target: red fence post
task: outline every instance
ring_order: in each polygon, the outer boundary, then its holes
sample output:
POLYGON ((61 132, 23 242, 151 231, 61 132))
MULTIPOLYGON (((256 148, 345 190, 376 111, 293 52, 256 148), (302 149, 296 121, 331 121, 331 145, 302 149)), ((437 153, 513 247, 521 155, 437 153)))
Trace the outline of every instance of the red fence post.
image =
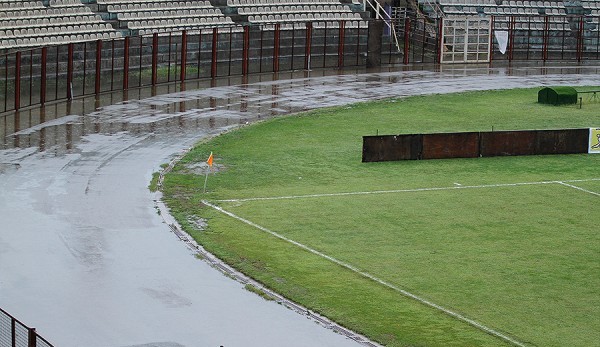
POLYGON ((580 17, 578 30, 577 35, 577 51, 576 53, 578 62, 582 61, 583 49, 583 29, 584 25, 583 17, 580 17))
POLYGON ((495 16, 491 16, 490 21, 490 31, 488 39, 488 44, 489 42, 488 48, 489 46, 488 53, 489 62, 491 63, 493 59, 493 36, 495 21, 495 16))
POLYGON ((11 347, 16 347, 16 322, 15 318, 11 317, 11 347))
POLYGON ((68 47, 68 52, 67 73, 67 98, 68 100, 72 100, 73 96, 72 84, 73 80, 73 56, 74 44, 69 42, 68 47))
POLYGON ((47 47, 43 47, 42 49, 41 56, 41 63, 40 90, 40 102, 42 106, 45 104, 46 98, 47 72, 47 47))
POLYGON ((126 90, 128 89, 129 81, 129 57, 130 37, 126 36, 124 40, 124 54, 123 59, 124 57, 123 72, 123 89, 126 90))
POLYGON ((273 72, 278 72, 279 70, 279 65, 280 43, 280 25, 278 22, 277 24, 275 24, 274 39, 274 43, 273 64, 273 72))
POLYGON ((152 64, 151 68, 152 72, 152 79, 151 83, 154 87, 157 83, 157 74, 158 52, 158 33, 154 33, 153 35, 152 46, 152 64))
POLYGON ((15 110, 19 110, 20 108, 20 100, 21 78, 21 52, 16 52, 15 71, 15 97, 14 95, 15 101, 15 110))
MULTIPOLYGON (((509 32, 508 53, 508 60, 511 61, 513 60, 514 43, 515 21, 514 17, 511 17, 511 19, 509 23, 509 32)), ((528 32, 530 31, 529 29, 528 32)))
POLYGON ((338 67, 344 67, 344 46, 346 42, 346 22, 347 21, 344 20, 340 21, 340 33, 339 35, 340 41, 338 44, 338 67))
POLYGON ((213 28, 212 47, 212 52, 211 73, 211 78, 215 78, 217 75, 217 62, 218 54, 217 56, 218 50, 218 28, 214 27, 216 28, 213 28))
POLYGON ((37 345, 37 334, 35 330, 35 328, 29 328, 28 331, 28 346, 26 347, 36 347, 37 345))
POLYGON ((542 57, 543 61, 546 61, 548 57, 548 51, 549 31, 549 17, 545 16, 544 26, 543 37, 543 44, 542 57))
POLYGON ((339 33, 338 54, 338 67, 341 67, 340 68, 344 66, 344 54, 345 34, 345 21, 341 20, 340 22, 339 29, 339 33))
MULTIPOLYGON (((408 16, 405 20, 405 24, 404 29, 405 30, 404 35, 404 43, 403 62, 405 65, 410 63, 409 62, 410 44, 410 32, 411 22, 408 16)), ((441 32, 440 35, 441 37, 441 32)))
POLYGON ((101 72, 102 44, 102 40, 97 40, 96 45, 96 52, 95 73, 95 94, 97 95, 100 93, 101 89, 101 72))
MULTIPOLYGON (((442 17, 439 21, 436 29, 438 34, 438 41, 437 46, 438 46, 436 54, 437 60, 438 58, 437 63, 441 63, 442 62, 443 54, 443 50, 444 44, 443 40, 444 20, 442 17)), ((424 18, 423 21, 423 29, 424 27, 423 34, 423 47, 425 47, 425 43, 426 27, 427 24, 424 18)))
POLYGON ((307 24, 306 22, 306 28, 305 49, 305 69, 308 70, 310 69, 311 44, 312 40, 312 23, 308 22, 307 24))
POLYGON ((249 62, 249 29, 250 29, 248 25, 244 26, 243 42, 242 63, 242 72, 243 76, 248 74, 249 62))
POLYGON ((184 29, 181 34, 182 35, 181 40, 181 60, 180 77, 180 81, 183 82, 185 81, 186 72, 187 56, 187 33, 184 29))

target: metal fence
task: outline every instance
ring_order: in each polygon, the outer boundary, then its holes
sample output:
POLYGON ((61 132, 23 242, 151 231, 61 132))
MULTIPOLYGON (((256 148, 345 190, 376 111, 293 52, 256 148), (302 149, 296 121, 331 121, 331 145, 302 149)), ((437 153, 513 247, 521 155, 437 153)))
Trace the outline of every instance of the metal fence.
MULTIPOLYGON (((490 60, 507 61, 524 61, 528 60, 543 61, 572 61, 595 60, 600 59, 600 23, 598 17, 575 16, 491 16, 487 18, 491 21, 490 36, 488 41, 492 43, 490 60), (494 36, 496 32, 506 32, 508 36, 508 42, 505 53, 501 53, 494 36)), ((395 18, 394 23, 402 54, 402 60, 398 63, 440 63, 442 53, 452 51, 454 45, 442 41, 442 19, 433 20, 407 16, 395 18)), ((466 33, 464 39, 465 45, 476 45, 481 43, 479 37, 470 33, 466 33)), ((482 17, 463 17, 464 23, 482 17)), ((389 63, 399 62, 393 60, 394 55, 389 55, 389 63)), ((456 23, 462 17, 456 17, 451 20, 456 23)))
POLYGON ((493 20, 493 31, 508 31, 508 42, 506 54, 501 54, 498 49, 494 49, 493 60, 537 60, 541 61, 556 60, 573 60, 577 61, 588 60, 600 60, 600 31, 598 27, 598 17, 570 16, 495 16, 493 20))
POLYGON ((363 20, 319 23, 295 23, 292 27, 282 24, 268 24, 257 26, 237 26, 130 37, 105 41, 84 42, 38 48, 0 55, 0 112, 10 111, 34 105, 43 105, 50 101, 70 100, 76 97, 173 82, 183 82, 187 80, 317 68, 332 68, 361 65, 365 64, 369 28, 363 20))
MULTIPOLYGON (((268 72, 303 70, 314 68, 338 68, 365 65, 369 51, 370 22, 349 20, 337 22, 278 24, 227 27, 129 37, 104 41, 83 42, 37 48, 23 51, 0 54, 0 113, 55 101, 71 100, 76 97, 94 95, 112 91, 120 91, 166 83, 268 72)), ((494 43, 490 60, 533 60, 537 61, 556 60, 600 60, 600 31, 584 17, 493 17, 490 36, 499 31, 508 32, 507 54, 501 54, 494 43)), ((441 53, 453 48, 441 41, 442 22, 407 16, 393 20, 395 35, 386 27, 381 37, 381 62, 391 64, 440 63, 441 53)))
POLYGON ((54 347, 46 340, 37 334, 35 328, 31 328, 22 323, 2 309, 0 309, 0 347, 54 347))

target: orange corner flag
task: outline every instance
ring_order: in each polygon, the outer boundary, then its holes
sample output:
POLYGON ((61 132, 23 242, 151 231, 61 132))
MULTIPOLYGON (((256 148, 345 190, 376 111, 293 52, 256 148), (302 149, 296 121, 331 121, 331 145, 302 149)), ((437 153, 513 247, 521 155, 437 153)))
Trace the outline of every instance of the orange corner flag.
POLYGON ((213 166, 213 153, 211 152, 207 160, 208 161, 206 161, 210 168, 211 167, 213 166))

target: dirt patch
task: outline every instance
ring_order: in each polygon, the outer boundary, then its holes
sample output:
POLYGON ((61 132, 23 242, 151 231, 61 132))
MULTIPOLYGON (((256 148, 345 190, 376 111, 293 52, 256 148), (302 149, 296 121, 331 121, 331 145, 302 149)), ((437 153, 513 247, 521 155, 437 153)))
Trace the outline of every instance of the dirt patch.
POLYGON ((20 164, 16 163, 0 163, 0 174, 9 173, 14 172, 20 168, 20 164))
POLYGON ((202 231, 206 230, 208 226, 208 220, 204 218, 189 217, 188 220, 189 223, 194 226, 197 230, 202 231))
POLYGON ((183 165, 184 169, 183 170, 187 173, 199 175, 203 175, 220 172, 224 171, 226 169, 224 165, 214 164, 210 168, 206 162, 187 164, 183 165))

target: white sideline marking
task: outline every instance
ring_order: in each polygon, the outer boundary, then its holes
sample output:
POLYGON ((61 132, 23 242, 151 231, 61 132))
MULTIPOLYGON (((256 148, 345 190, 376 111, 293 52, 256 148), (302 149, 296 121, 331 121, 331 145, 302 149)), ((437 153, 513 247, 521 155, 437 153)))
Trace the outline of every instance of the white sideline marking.
POLYGON ((582 188, 574 185, 568 184, 563 181, 558 181, 556 182, 562 185, 576 189, 593 195, 600 196, 600 193, 599 193, 582 188))
MULTIPOLYGON (((465 186, 461 185, 444 187, 421 188, 394 190, 364 191, 354 192, 332 193, 319 194, 297 195, 273 197, 261 197, 237 199, 231 199, 215 200, 219 202, 242 202, 249 201, 272 200, 279 200, 290 199, 307 198, 326 197, 343 196, 358 195, 381 194, 393 193, 412 192, 437 191, 459 189, 495 188, 500 187, 507 187, 531 185, 556 184, 565 184, 565 182, 577 182, 598 181, 600 178, 592 178, 590 179, 569 180, 557 181, 549 181, 529 182, 481 185, 477 185, 465 186)), ((594 194, 598 194, 593 192, 588 192, 594 194)))
POLYGON ((443 312, 457 319, 467 323, 487 333, 497 337, 519 347, 526 347, 524 344, 514 339, 488 327, 471 319, 409 292, 376 277, 368 273, 362 271, 355 267, 300 243, 268 229, 226 210, 202 199, 202 203, 222 213, 260 230, 285 241, 326 259, 334 263, 352 271, 362 276, 381 284, 421 303, 443 312))

